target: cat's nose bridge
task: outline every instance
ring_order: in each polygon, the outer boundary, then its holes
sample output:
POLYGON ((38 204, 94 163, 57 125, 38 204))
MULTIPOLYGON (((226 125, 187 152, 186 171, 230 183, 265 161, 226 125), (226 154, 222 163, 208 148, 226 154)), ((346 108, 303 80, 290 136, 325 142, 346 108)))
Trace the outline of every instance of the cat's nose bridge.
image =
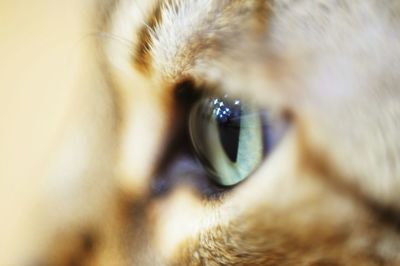
POLYGON ((142 194, 149 187, 149 183, 155 167, 162 151, 163 144, 167 135, 169 121, 171 111, 168 105, 154 93, 149 91, 136 95, 131 95, 122 109, 122 113, 119 150, 117 158, 116 174, 119 184, 124 191, 135 194, 142 194))

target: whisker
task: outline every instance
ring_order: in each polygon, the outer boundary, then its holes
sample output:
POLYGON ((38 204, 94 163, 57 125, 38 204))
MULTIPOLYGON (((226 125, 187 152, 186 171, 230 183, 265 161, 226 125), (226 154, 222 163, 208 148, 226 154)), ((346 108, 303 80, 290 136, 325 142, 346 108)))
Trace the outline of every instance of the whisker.
POLYGON ((99 32, 95 34, 101 38, 108 39, 109 39, 120 42, 122 44, 129 48, 131 48, 133 45, 133 43, 129 40, 120 36, 111 33, 105 32, 99 32))

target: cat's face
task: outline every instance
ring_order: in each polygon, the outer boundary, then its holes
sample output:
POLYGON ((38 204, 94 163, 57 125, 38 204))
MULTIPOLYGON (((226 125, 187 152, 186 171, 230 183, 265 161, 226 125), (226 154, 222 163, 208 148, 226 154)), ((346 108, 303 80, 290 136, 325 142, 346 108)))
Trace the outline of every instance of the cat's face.
MULTIPOLYGON (((108 184, 111 188, 93 192, 86 208, 77 213, 90 213, 87 225, 79 217, 61 226, 73 228, 66 235, 73 234, 76 223, 87 232, 81 240, 65 237, 72 249, 51 249, 53 262, 65 261, 73 253, 75 261, 110 265, 398 265, 400 261, 399 211, 400 203, 400 145, 398 138, 400 123, 400 96, 398 91, 400 63, 400 37, 398 31, 399 6, 393 1, 305 1, 207 0, 145 1, 122 0, 101 4, 102 23, 99 41, 101 60, 101 75, 107 82, 106 92, 97 101, 93 113, 106 110, 107 124, 113 128, 98 141, 110 153, 101 158, 108 164, 88 163, 105 170, 106 174, 94 171, 80 175, 91 188, 108 184), (230 128, 222 134, 221 123, 204 110, 224 99, 238 103, 241 135, 235 139, 230 128), (232 182, 236 167, 246 168, 238 176, 240 182, 232 182), (228 165, 220 156, 235 157, 228 165), (257 132, 277 128, 272 135, 257 132), (257 153, 265 141, 272 145, 257 153), (103 200, 92 210, 91 203, 103 200)), ((94 145, 86 148, 93 158, 103 150, 94 145)))
MULTIPOLYGON (((118 167, 125 188, 132 196, 133 206, 141 211, 132 215, 135 222, 131 230, 144 230, 140 238, 130 239, 136 248, 127 250, 138 265, 173 262, 179 265, 193 264, 238 265, 362 265, 400 262, 397 254, 400 247, 396 230, 400 183, 399 161, 400 147, 397 140, 400 110, 397 88, 400 50, 393 3, 367 1, 242 1, 123 1, 115 6, 107 31, 115 37, 105 41, 105 49, 112 75, 124 103, 122 111, 125 122, 121 130, 122 151, 118 167), (257 108, 279 115, 287 124, 257 170, 233 188, 217 189, 208 183, 206 171, 201 168, 191 147, 198 137, 201 145, 220 145, 221 135, 198 136, 191 131, 192 138, 188 137, 188 118, 195 108, 188 95, 195 91, 218 98, 224 95, 249 102, 257 108), (209 195, 218 194, 218 200, 209 195)), ((210 164, 216 163, 213 154, 218 148, 200 154, 210 164)), ((195 131, 212 125, 200 122, 195 131)), ((254 160, 251 148, 246 158, 254 160)), ((224 175, 214 167, 215 175, 224 175)))

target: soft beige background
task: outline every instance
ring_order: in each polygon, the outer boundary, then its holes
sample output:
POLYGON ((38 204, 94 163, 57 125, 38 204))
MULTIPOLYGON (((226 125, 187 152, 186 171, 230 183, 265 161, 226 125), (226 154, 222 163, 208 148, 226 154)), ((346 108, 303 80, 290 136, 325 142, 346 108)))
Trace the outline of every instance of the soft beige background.
POLYGON ((0 209, 1 213, 0 234, 0 265, 13 265, 21 263, 22 253, 26 254, 46 243, 35 220, 40 205, 41 193, 41 183, 49 156, 57 142, 67 118, 74 115, 76 98, 82 94, 79 84, 82 74, 84 53, 93 30, 87 18, 87 8, 92 4, 92 0, 71 0, 65 1, 43 0, 28 1, 24 0, 0 0, 0 209))

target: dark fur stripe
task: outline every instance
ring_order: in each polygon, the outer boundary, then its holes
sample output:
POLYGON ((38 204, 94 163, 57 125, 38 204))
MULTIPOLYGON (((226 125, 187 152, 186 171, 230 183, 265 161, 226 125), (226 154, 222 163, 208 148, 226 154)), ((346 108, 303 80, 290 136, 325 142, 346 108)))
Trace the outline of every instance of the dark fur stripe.
POLYGON ((257 33, 263 36, 267 30, 267 28, 268 22, 272 14, 272 5, 271 1, 267 0, 258 0, 256 3, 255 15, 256 23, 255 28, 257 33))
POLYGON ((155 5, 153 10, 146 23, 138 33, 139 43, 137 47, 133 57, 133 61, 136 67, 143 72, 149 72, 151 64, 150 51, 151 45, 152 43, 151 32, 155 29, 156 25, 161 23, 162 18, 161 13, 163 5, 161 0, 155 5))

